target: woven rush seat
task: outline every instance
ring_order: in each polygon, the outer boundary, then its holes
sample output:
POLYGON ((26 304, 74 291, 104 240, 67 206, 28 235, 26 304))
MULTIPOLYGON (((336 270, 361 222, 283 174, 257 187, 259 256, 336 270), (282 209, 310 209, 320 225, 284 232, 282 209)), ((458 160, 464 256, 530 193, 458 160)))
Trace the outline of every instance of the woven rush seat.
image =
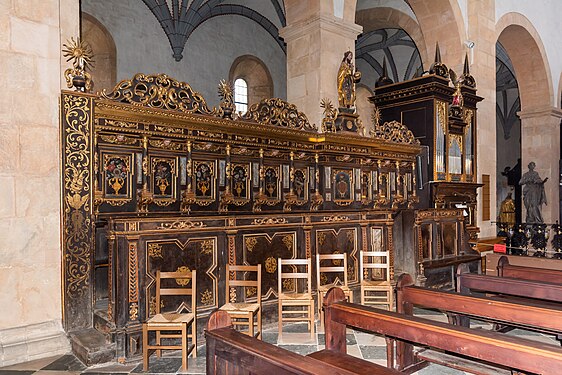
POLYGON ((162 314, 157 314, 152 317, 147 322, 152 325, 175 325, 183 323, 187 323, 191 322, 194 318, 194 314, 190 313, 189 314, 181 313, 160 313, 162 314))
POLYGON ((235 312, 239 311, 244 312, 255 312, 259 310, 260 306, 258 303, 228 303, 220 307, 220 311, 221 310, 229 312, 235 312))

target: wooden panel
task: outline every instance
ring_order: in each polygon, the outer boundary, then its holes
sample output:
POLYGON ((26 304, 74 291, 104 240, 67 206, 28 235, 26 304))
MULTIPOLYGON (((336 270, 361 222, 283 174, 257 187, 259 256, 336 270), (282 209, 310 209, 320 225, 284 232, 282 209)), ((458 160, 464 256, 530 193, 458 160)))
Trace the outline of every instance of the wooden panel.
POLYGON ((486 221, 490 220, 490 215, 491 217, 490 210, 491 212, 490 206, 491 202, 490 187, 490 175, 484 174, 482 176, 482 181, 483 185, 482 190, 482 221, 486 221))

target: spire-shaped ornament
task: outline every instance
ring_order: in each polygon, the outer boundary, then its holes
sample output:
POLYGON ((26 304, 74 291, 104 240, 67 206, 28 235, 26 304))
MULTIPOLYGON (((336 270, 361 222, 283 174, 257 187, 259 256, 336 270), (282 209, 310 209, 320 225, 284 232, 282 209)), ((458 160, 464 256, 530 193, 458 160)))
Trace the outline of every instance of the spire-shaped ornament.
POLYGON ((233 98, 234 90, 231 81, 221 80, 218 87, 218 92, 221 99, 220 106, 222 113, 223 118, 233 119, 233 114, 236 108, 233 98))
POLYGON ((67 62, 72 61, 73 67, 65 70, 64 75, 66 79, 68 88, 74 87, 77 91, 88 92, 90 91, 93 85, 92 77, 86 70, 92 70, 94 66, 93 51, 90 45, 79 38, 72 38, 65 44, 63 44, 63 56, 67 58, 67 62))
POLYGON ((442 63, 440 51, 438 42, 436 42, 436 49, 434 62, 431 66, 429 72, 430 74, 434 74, 440 76, 444 78, 449 78, 449 70, 446 65, 442 63))
POLYGON ((461 77, 464 85, 469 87, 472 88, 476 88, 476 83, 474 78, 470 73, 468 58, 468 54, 466 54, 465 57, 464 64, 463 73, 461 77))
POLYGON ((388 72, 386 60, 386 56, 383 59, 383 70, 382 74, 376 82, 374 87, 379 87, 387 85, 392 84, 394 83, 392 79, 388 77, 388 72))

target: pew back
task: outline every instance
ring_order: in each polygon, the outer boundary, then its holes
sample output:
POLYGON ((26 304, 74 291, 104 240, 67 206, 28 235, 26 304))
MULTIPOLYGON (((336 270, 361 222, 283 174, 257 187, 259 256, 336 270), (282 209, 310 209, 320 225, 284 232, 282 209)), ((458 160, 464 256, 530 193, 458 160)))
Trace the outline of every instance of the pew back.
MULTIPOLYGON (((526 339, 504 335, 493 332, 475 330, 397 313, 384 311, 373 308, 345 302, 345 296, 339 288, 332 288, 324 298, 326 337, 326 349, 346 352, 346 339, 345 334, 346 326, 351 326, 401 340, 437 349, 506 367, 534 373, 549 374, 562 374, 562 348, 552 345, 526 339)), ((411 359, 412 353, 403 351, 404 345, 397 347, 398 369, 404 369, 413 364, 411 359)))
POLYGON ((532 281, 562 284, 562 270, 547 269, 515 265, 510 265, 508 256, 502 256, 498 261, 497 270, 499 278, 500 277, 512 278, 532 281))

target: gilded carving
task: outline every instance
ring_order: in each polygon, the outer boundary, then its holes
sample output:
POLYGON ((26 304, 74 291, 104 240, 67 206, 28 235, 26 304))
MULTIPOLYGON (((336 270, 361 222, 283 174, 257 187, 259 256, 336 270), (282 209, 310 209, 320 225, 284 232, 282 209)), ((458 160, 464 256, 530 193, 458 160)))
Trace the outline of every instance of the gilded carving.
POLYGON ((386 122, 379 126, 374 128, 371 133, 374 138, 388 142, 397 143, 419 145, 419 140, 416 139, 411 131, 404 125, 397 121, 389 121, 391 122, 386 122))
POLYGON ((138 265, 137 246, 137 242, 129 243, 128 260, 128 298, 129 302, 138 302, 138 265))
POLYGON ((236 288, 232 287, 231 287, 229 293, 229 301, 232 303, 236 303, 237 299, 236 288))
POLYGON ((150 145, 157 148, 170 150, 175 151, 179 151, 183 150, 184 146, 183 144, 166 139, 158 139, 152 140, 152 138, 149 142, 150 145))
MULTIPOLYGON (((190 278, 183 278, 179 279, 175 279, 176 283, 181 286, 185 286, 189 284, 191 280, 190 278)), ((176 272, 183 273, 185 273, 186 274, 191 272, 190 268, 186 266, 181 266, 177 268, 176 272)))
POLYGON ((293 235, 287 234, 289 235, 285 235, 282 240, 285 245, 289 251, 292 251, 294 242, 294 238, 293 235))
POLYGON ((306 116, 303 112, 299 112, 296 106, 278 98, 271 98, 269 99, 263 99, 262 101, 251 106, 246 113, 241 117, 246 120, 253 120, 264 125, 270 125, 293 129, 304 130, 317 131, 317 126, 310 124, 306 116))
POLYGON ((252 252, 254 248, 257 243, 257 238, 255 237, 246 237, 245 240, 246 249, 250 252, 252 252))
POLYGON ((63 131, 64 199, 63 213, 64 231, 63 236, 65 285, 67 294, 72 297, 82 296, 89 289, 91 247, 90 238, 91 225, 90 216, 92 208, 90 204, 91 180, 90 169, 91 165, 92 145, 90 140, 91 134, 90 126, 92 109, 92 100, 87 97, 68 95, 63 95, 62 100, 63 113, 62 122, 63 131))
POLYGON ((201 293, 201 298, 200 300, 202 305, 212 305, 214 299, 212 294, 210 290, 208 289, 205 290, 205 291, 201 293))
POLYGON ((254 225, 269 225, 284 224, 288 223, 287 219, 285 218, 271 218, 265 217, 267 218, 258 218, 253 220, 251 224, 254 225))
POLYGON ((257 288, 255 287, 247 287, 246 290, 246 295, 247 299, 249 297, 255 296, 257 293, 257 288))
POLYGON ((116 135, 100 135, 100 138, 105 142, 114 144, 125 145, 137 145, 139 140, 135 138, 128 137, 124 135, 120 134, 116 135))
POLYGON ((317 232, 317 237, 318 243, 319 245, 323 245, 325 241, 326 237, 326 233, 324 232, 317 232))
POLYGON ((273 257, 268 257, 265 262, 265 266, 266 272, 270 273, 271 274, 275 273, 277 269, 277 260, 273 257))
POLYGON ((334 215, 330 216, 325 216, 320 220, 323 222, 336 222, 349 221, 350 219, 350 217, 349 216, 341 215, 334 215))
POLYGON ((135 122, 121 121, 110 119, 106 119, 105 121, 105 125, 110 126, 121 128, 132 129, 138 129, 140 125, 140 124, 135 122))
POLYGON ((137 319, 138 317, 138 304, 136 303, 131 303, 129 309, 129 320, 131 320, 132 321, 137 319))
POLYGON ((62 50, 64 57, 67 57, 67 62, 73 59, 73 67, 65 70, 64 75, 65 76, 68 88, 74 87, 79 91, 83 91, 87 92, 91 90, 93 84, 91 75, 86 71, 92 69, 94 64, 92 47, 88 43, 78 39, 71 38, 66 44, 62 44, 65 49, 62 50))
POLYGON ((216 109, 210 110, 207 105, 203 97, 192 89, 191 86, 184 82, 180 82, 164 74, 154 75, 146 75, 138 72, 131 80, 123 80, 114 87, 112 91, 108 93, 104 90, 101 97, 108 99, 115 100, 139 106, 144 106, 188 113, 197 113, 211 115, 216 114, 216 109))
POLYGON ((177 220, 179 221, 175 221, 172 223, 162 223, 155 229, 187 229, 202 228, 207 226, 202 222, 200 221, 198 222, 194 222, 187 220, 177 220))
POLYGON ((214 249, 214 241, 210 239, 211 240, 204 240, 200 241, 201 249, 201 253, 207 255, 212 253, 214 249))
POLYGON ((294 279, 284 279, 282 283, 284 291, 285 290, 294 290, 295 288, 295 284, 294 279))
POLYGON ((149 257, 154 258, 163 258, 162 253, 162 247, 160 244, 154 243, 149 243, 148 246, 148 253, 149 257))

